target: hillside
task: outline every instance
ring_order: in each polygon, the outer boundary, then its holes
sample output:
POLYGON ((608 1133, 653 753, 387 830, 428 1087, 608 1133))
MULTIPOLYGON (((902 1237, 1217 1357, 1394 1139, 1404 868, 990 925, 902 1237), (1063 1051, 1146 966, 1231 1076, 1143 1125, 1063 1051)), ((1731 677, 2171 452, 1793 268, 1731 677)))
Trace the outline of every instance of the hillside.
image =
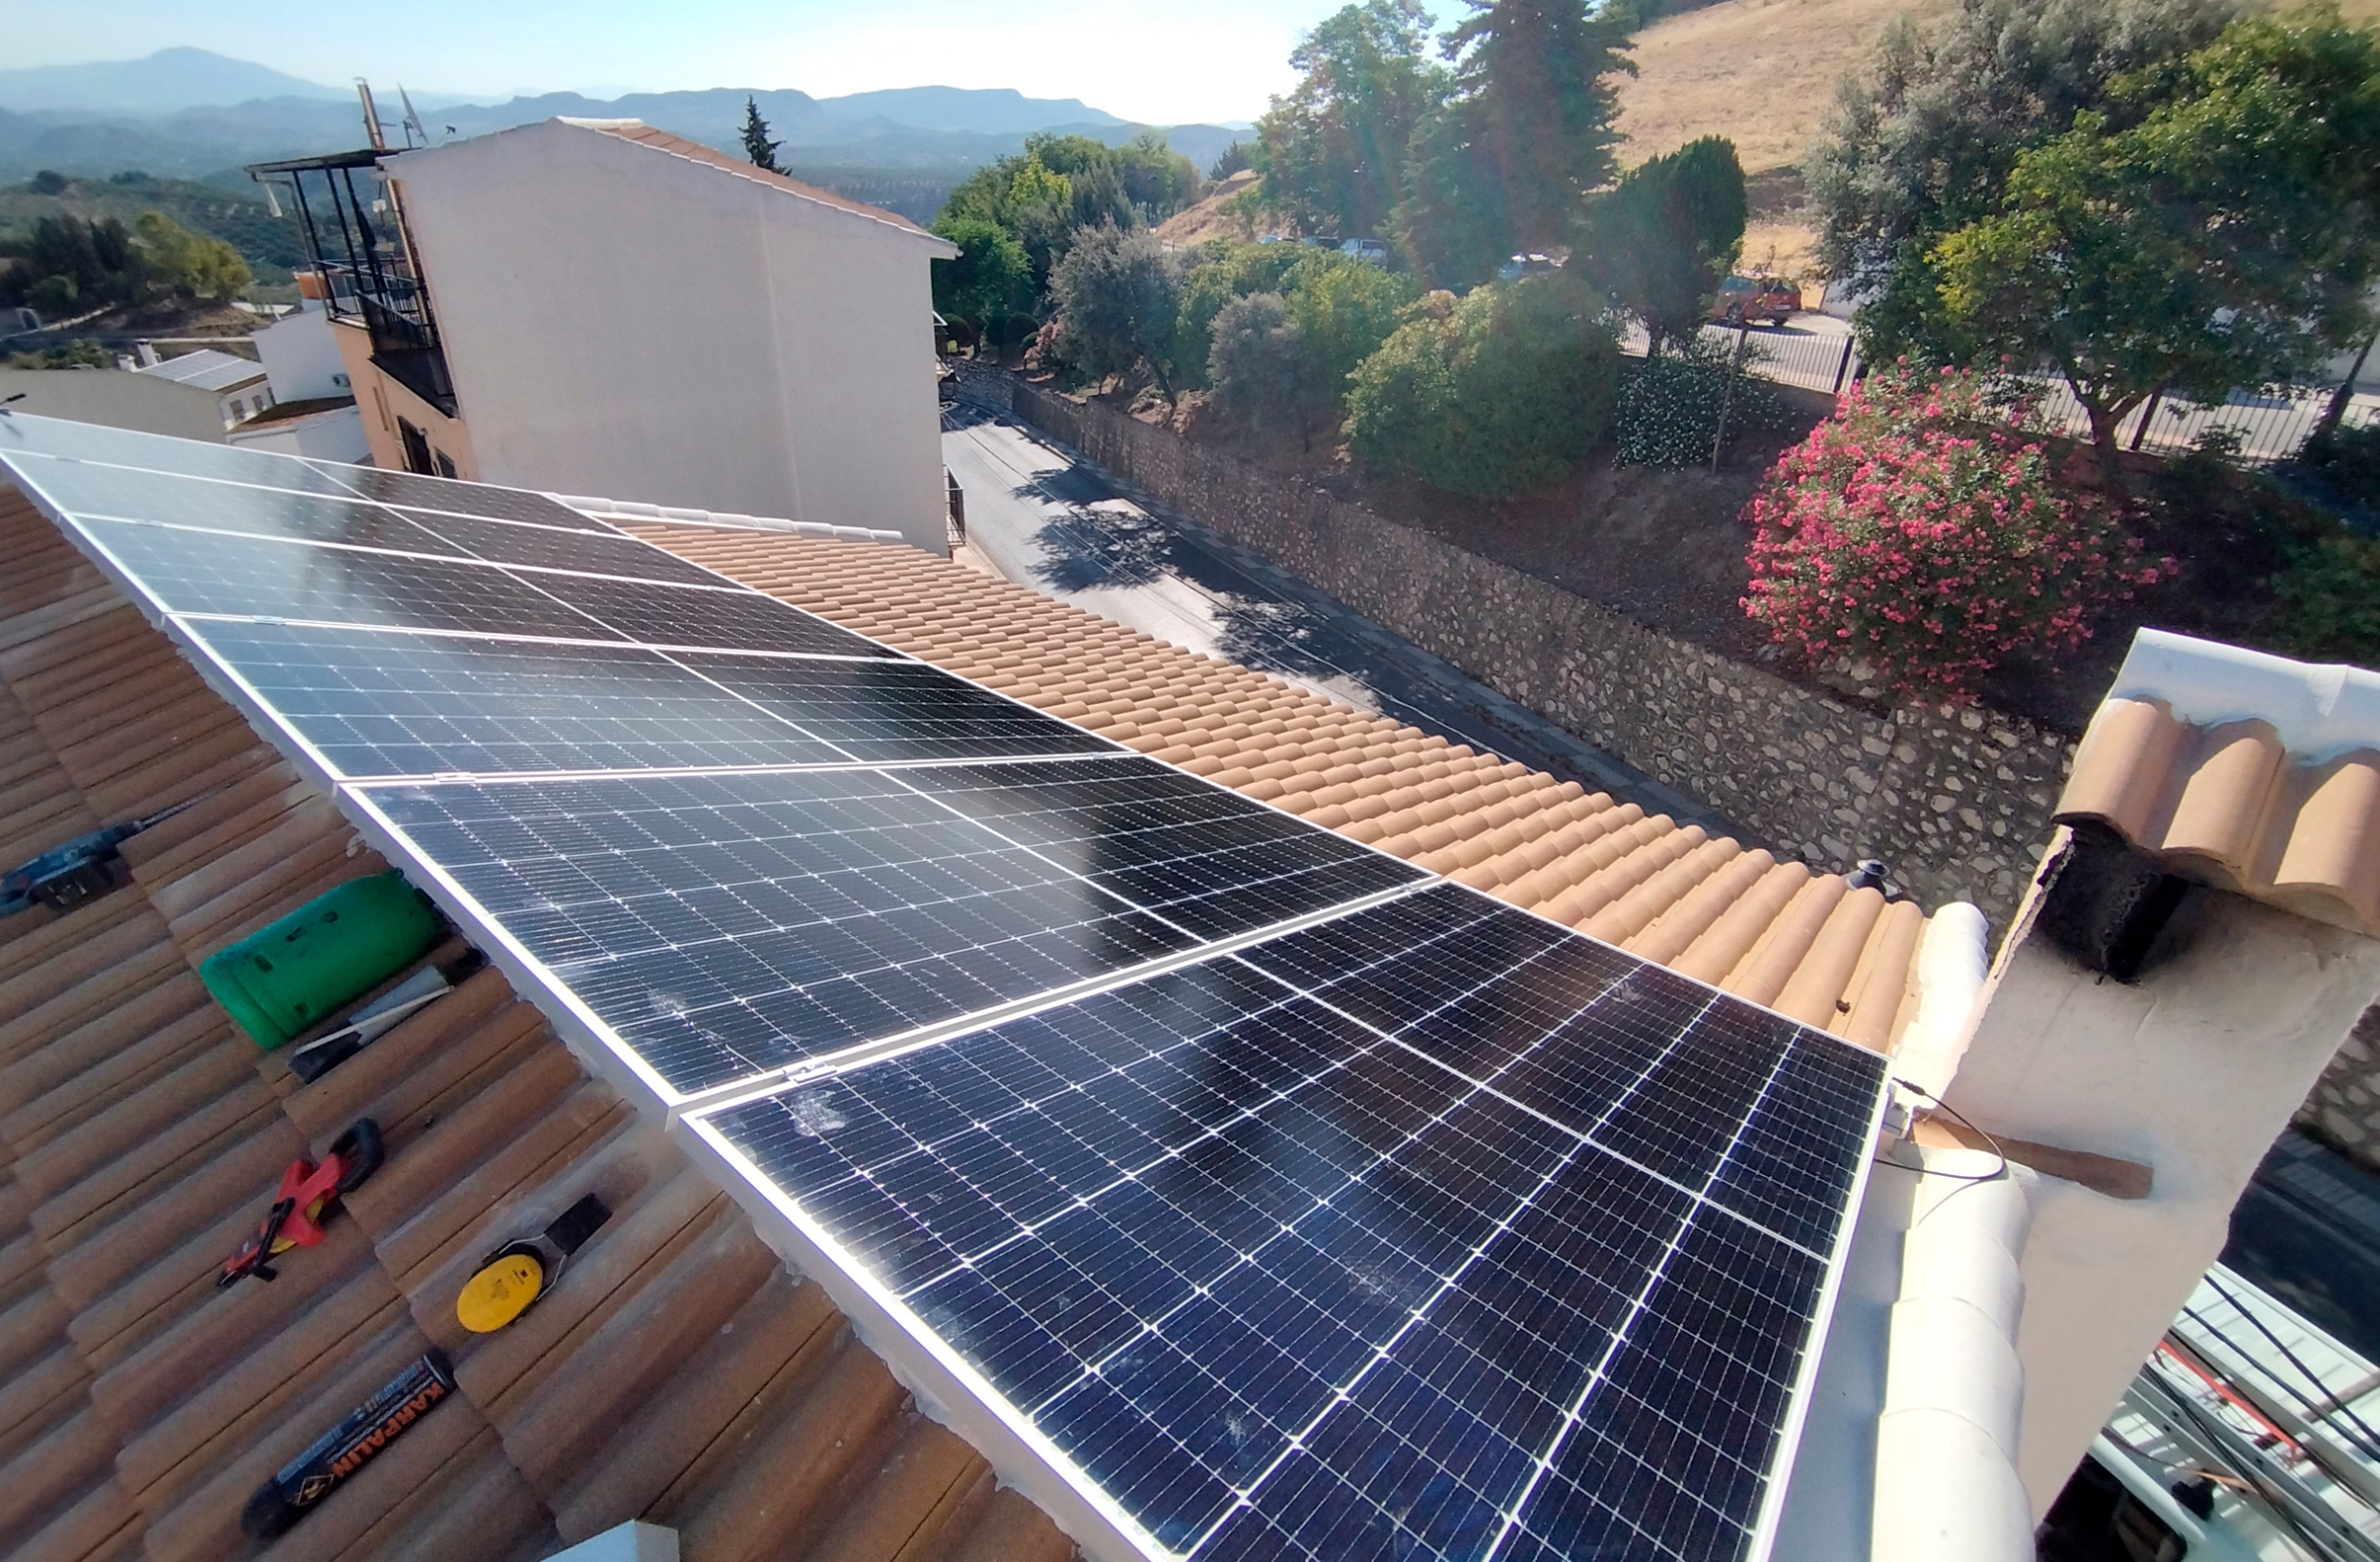
POLYGON ((1906 12, 1927 23, 1955 12, 1957 0, 1720 0, 1719 4, 1664 19, 1638 34, 1632 53, 1640 73, 1620 86, 1622 161, 1632 165, 1713 133, 1732 139, 1750 179, 1753 215, 1743 249, 1747 266, 1806 277, 1814 266, 1815 232, 1803 208, 1797 165, 1820 132, 1842 76, 1863 67, 1878 37, 1892 17, 1906 12))
POLYGON ((130 227, 143 211, 157 209, 192 231, 228 241, 245 258, 260 284, 287 284, 292 267, 304 259, 302 241, 293 217, 273 218, 258 190, 251 183, 218 184, 133 175, 109 179, 73 179, 60 195, 38 194, 22 182, 0 183, 0 239, 29 231, 40 218, 71 215, 89 220, 114 217, 130 227))
MULTIPOLYGON (((1751 182, 1754 214, 1743 248, 1747 266, 1764 268, 1774 246, 1775 270, 1805 276, 1810 271, 1815 232, 1802 207, 1798 164, 1821 130, 1842 76, 1863 67, 1889 20, 1906 11, 1923 23, 1936 23, 1957 10, 1957 0, 1722 0, 1715 5, 1664 19, 1638 34, 1632 52, 1640 73, 1621 86, 1622 163, 1634 164, 1707 134, 1733 139, 1751 182)), ((2350 21, 2380 22, 2380 0, 2342 0, 2342 10, 2350 21)))

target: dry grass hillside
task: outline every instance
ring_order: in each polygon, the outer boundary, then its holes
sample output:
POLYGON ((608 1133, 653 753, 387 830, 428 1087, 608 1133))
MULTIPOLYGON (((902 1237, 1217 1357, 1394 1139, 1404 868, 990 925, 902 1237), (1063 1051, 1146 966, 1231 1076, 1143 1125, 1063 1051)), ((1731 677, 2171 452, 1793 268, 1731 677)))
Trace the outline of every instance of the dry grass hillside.
POLYGON ((1167 218, 1153 231, 1166 244, 1185 247, 1211 238, 1223 237, 1247 242, 1258 236, 1255 227, 1233 202, 1257 181, 1258 176, 1253 170, 1243 170, 1209 188, 1205 198, 1167 218))
POLYGON ((1698 137, 1717 133, 1732 139, 1751 180, 1754 214, 1743 246, 1746 265, 1808 276, 1815 235, 1803 209, 1797 165, 1821 129, 1843 75, 1863 67, 1878 36, 1895 15, 1908 11, 1924 24, 1954 12, 1957 0, 1723 0, 1715 5, 1666 19, 1639 33, 1632 53, 1640 73, 1621 85, 1622 160, 1629 165, 1669 152, 1698 137))
MULTIPOLYGON (((1632 54, 1640 73, 1620 86, 1623 164, 1667 152, 1701 135, 1721 134, 1732 139, 1751 180, 1754 211, 1743 251, 1747 266, 1763 267, 1774 246, 1776 270, 1808 275, 1814 232, 1803 211, 1797 166, 1822 127, 1841 77, 1864 66, 1873 46, 1893 16, 1906 12, 1924 23, 1937 22, 1956 10, 1957 0, 1721 0, 1718 4, 1665 19, 1637 35, 1632 54)), ((2342 10, 2352 22, 2380 22, 2380 0, 2343 0, 2342 10)))
MULTIPOLYGON (((1753 211, 1743 250, 1745 266, 1815 280, 1813 227, 1805 207, 1799 165, 1822 128, 1843 75, 1861 69, 1892 18, 1907 12, 1923 25, 1938 24, 1957 8, 1958 0, 1721 0, 1716 4, 1665 19, 1638 34, 1631 51, 1639 73, 1620 86, 1623 165, 1669 152, 1699 136, 1718 133, 1733 140, 1749 179, 1753 211)), ((1157 229, 1165 241, 1184 245, 1210 236, 1255 237, 1248 219, 1221 206, 1254 179, 1241 174, 1157 229)), ((2351 22, 2380 23, 2380 0, 2342 0, 2342 11, 2351 22)))

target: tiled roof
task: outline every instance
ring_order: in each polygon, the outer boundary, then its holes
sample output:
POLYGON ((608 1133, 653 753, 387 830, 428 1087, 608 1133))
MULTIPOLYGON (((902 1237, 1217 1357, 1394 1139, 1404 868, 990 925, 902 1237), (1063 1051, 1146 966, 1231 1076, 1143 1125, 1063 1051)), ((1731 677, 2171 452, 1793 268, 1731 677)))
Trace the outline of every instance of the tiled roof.
POLYGON ((867 218, 941 245, 945 243, 899 215, 764 169, 700 143, 633 120, 571 119, 563 122, 607 134, 712 166, 742 178, 867 218))
MULTIPOLYGON (((924 1418, 815 1285, 785 1270, 733 1203, 611 1089, 586 1075, 538 1013, 487 970, 311 1086, 236 1033, 193 974, 198 960, 339 882, 386 865, 32 508, 0 487, 0 861, 15 863, 97 825, 200 801, 125 844, 134 882, 66 916, 37 909, 0 921, 0 1507, 11 1557, 220 1559, 258 1554, 236 1524, 248 1493, 301 1446, 433 1342, 454 1354, 462 1390, 264 1555, 530 1559, 633 1516, 678 1528, 687 1561, 1062 1562, 1072 1545, 957 1436, 924 1418), (388 1132, 389 1162, 274 1284, 214 1290, 215 1267, 260 1215, 284 1165, 368 1114, 388 1132), (614 1210, 551 1297, 499 1335, 465 1337, 452 1314, 457 1284, 476 1255, 545 1222, 590 1187, 614 1210)), ((906 548, 665 526, 666 544, 1084 724, 1873 1045, 1889 1036, 1907 1000, 1917 910, 1224 664, 1205 660, 906 548)))
POLYGON ((2350 668, 2316 667, 2145 630, 2080 747, 2056 816, 2061 823, 2103 823, 2181 875, 2287 907, 2310 918, 2380 936, 2380 678, 2350 668), (2277 721, 2244 715, 2251 709, 2279 713, 2277 721))
POLYGON ((324 797, 267 747, 109 584, 10 490, 0 488, 0 860, 12 865, 95 826, 205 800, 124 844, 133 883, 62 917, 42 907, 0 920, 0 1535, 16 1562, 105 1558, 534 1558, 632 1516, 678 1527, 687 1562, 775 1558, 1062 1562, 1072 1546, 954 1435, 922 1418, 817 1287, 785 1271, 729 1199, 611 1090, 586 1076, 537 1013, 487 970, 311 1086, 236 1033, 193 973, 203 958, 347 879, 384 867, 324 797), (264 1477, 434 1341, 453 1352, 462 1389, 287 1536, 261 1553, 238 1531, 239 1509, 264 1477), (214 1271, 263 1211, 284 1165, 366 1115, 388 1133, 389 1161, 331 1222, 325 1245, 288 1255, 278 1281, 216 1291, 214 1271), (614 1210, 552 1295, 502 1334, 466 1338, 455 1324, 454 1295, 469 1261, 592 1189, 614 1210))
POLYGON ((1799 1019, 1882 1050, 1914 1011, 1914 952, 1925 920, 1918 907, 1669 819, 1232 665, 1210 659, 913 549, 670 525, 641 527, 641 535, 684 556, 1037 707, 1799 1019))

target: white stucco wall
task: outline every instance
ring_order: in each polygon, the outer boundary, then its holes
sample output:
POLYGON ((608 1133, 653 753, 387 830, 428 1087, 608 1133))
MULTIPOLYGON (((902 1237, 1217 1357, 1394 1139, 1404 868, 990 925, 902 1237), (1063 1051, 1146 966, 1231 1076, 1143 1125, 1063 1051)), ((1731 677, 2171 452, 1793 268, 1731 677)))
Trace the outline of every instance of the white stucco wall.
POLYGON ((359 408, 352 405, 235 430, 227 436, 227 443, 237 446, 353 464, 369 464, 372 456, 359 408))
POLYGON ((22 393, 26 399, 13 404, 11 411, 211 443, 224 443, 226 427, 217 393, 150 376, 119 370, 89 369, 0 369, 0 400, 22 393))
POLYGON ((2380 942, 2222 892, 2198 891, 2184 911, 2181 951, 2128 986, 2095 975, 2031 933, 2039 894, 2020 913, 1945 1099, 1987 1132, 2146 1164, 2155 1178, 2148 1198, 2125 1202, 2046 1176, 2035 1183, 2033 1223, 2020 1264, 2026 1301, 2016 1344, 2025 1383, 2017 1464, 2037 1521, 2046 1511, 2122 1394, 2222 1247, 2232 1208, 2262 1157, 2380 986, 2380 942))
POLYGON ((250 338, 267 375, 271 392, 277 403, 345 396, 354 393, 327 315, 318 302, 309 302, 297 313, 286 316, 250 338))
POLYGON ((928 265, 940 242, 595 129, 552 121, 405 156, 394 165, 482 480, 677 506, 895 530, 923 549, 945 551, 944 508, 928 265))

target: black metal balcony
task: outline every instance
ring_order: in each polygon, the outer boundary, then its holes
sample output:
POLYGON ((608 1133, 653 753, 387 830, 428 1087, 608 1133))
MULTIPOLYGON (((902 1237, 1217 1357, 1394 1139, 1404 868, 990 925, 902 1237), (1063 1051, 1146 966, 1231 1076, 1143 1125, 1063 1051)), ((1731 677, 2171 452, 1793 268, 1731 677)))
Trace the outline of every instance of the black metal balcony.
POLYGON ((292 192, 310 260, 325 281, 330 313, 361 322, 369 334, 376 365, 449 417, 457 415, 457 404, 428 294, 422 284, 395 192, 380 163, 387 152, 365 150, 248 166, 252 178, 292 192))

